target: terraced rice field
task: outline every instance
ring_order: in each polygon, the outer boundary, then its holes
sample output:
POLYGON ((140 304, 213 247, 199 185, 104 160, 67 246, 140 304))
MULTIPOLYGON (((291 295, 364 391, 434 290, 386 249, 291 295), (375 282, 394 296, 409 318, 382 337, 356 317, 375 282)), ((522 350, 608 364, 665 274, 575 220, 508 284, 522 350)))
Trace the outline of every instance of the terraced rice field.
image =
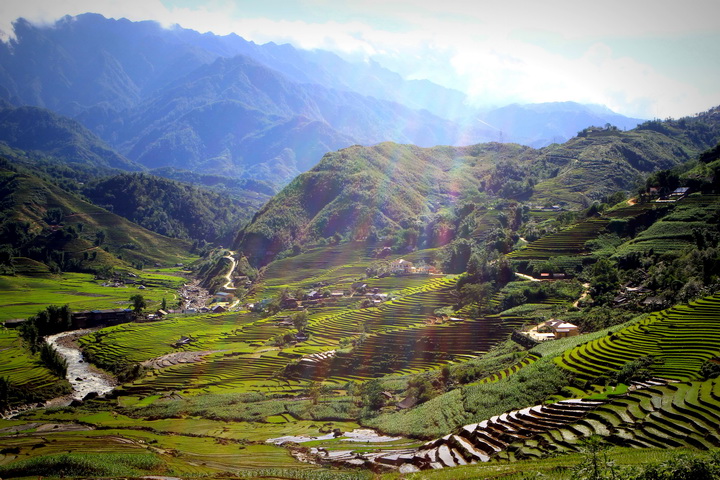
POLYGON ((423 277, 424 282, 413 281, 418 277, 406 277, 410 286, 399 291, 399 298, 376 307, 364 309, 335 308, 329 313, 312 315, 307 330, 311 335, 309 340, 283 350, 265 346, 272 336, 295 330, 278 326, 274 320, 242 315, 203 316, 173 319, 151 324, 127 324, 107 329, 82 339, 83 347, 111 362, 138 362, 179 350, 171 345, 182 335, 193 337, 193 341, 181 348, 185 350, 212 352, 196 363, 175 365, 154 371, 143 378, 123 387, 124 394, 141 396, 164 391, 210 391, 214 392, 255 390, 292 393, 311 380, 326 380, 334 383, 366 379, 386 374, 403 374, 427 370, 466 356, 473 356, 486 351, 509 334, 515 324, 497 316, 484 319, 437 325, 428 323, 435 309, 452 304, 455 278, 423 277), (337 349, 342 338, 359 338, 363 332, 364 340, 349 353, 341 353, 317 362, 308 370, 296 377, 288 378, 281 375, 287 365, 301 357, 337 349))
POLYGON ((321 282, 336 284, 364 277, 368 262, 372 260, 372 248, 363 244, 347 243, 335 246, 315 248, 306 253, 276 261, 269 265, 263 275, 265 285, 255 294, 256 299, 273 297, 280 289, 291 286, 296 287, 310 288, 321 282))
POLYGON ((716 218, 720 211, 720 195, 706 195, 694 194, 673 204, 668 204, 672 210, 668 215, 656 222, 647 229, 641 232, 633 239, 618 247, 618 253, 623 255, 635 252, 645 252, 651 250, 657 254, 672 252, 680 252, 689 247, 697 245, 693 234, 694 229, 713 231, 716 227, 716 218))
MULTIPOLYGON (((61 275, 44 278, 37 277, 9 276, 0 276, 0 321, 17 318, 26 318, 51 305, 69 305, 73 311, 124 307, 129 305, 129 297, 139 292, 132 286, 117 288, 101 286, 102 281, 95 281, 93 274, 73 273, 66 272, 61 275)), ((175 291, 185 280, 181 277, 143 272, 142 280, 148 288, 140 292, 149 301, 159 303, 165 297, 169 303, 174 297, 175 291)))
POLYGON ((564 428, 568 433, 568 437, 575 439, 582 436, 582 432, 575 428, 573 424, 604 403, 599 401, 567 400, 548 405, 538 405, 497 415, 481 422, 464 426, 457 431, 432 441, 413 451, 393 455, 381 454, 372 454, 365 456, 370 462, 388 466, 413 465, 417 470, 438 469, 490 461, 507 455, 506 451, 511 444, 528 440, 546 432, 564 428))
POLYGON ((653 374, 660 377, 681 380, 697 379, 700 368, 704 362, 720 355, 720 293, 712 296, 703 298, 686 305, 680 305, 651 315, 634 324, 615 333, 587 343, 566 352, 556 360, 558 365, 574 373, 578 378, 591 380, 619 369, 626 363, 644 356, 653 356, 657 362, 652 367, 653 374))
POLYGON ((581 438, 597 434, 618 445, 639 448, 673 448, 688 447, 702 449, 717 448, 720 444, 720 432, 717 427, 720 417, 720 380, 715 379, 701 382, 682 382, 640 389, 623 396, 616 397, 591 412, 583 419, 566 426, 541 434, 531 440, 520 441, 511 447, 513 458, 524 458, 537 457, 553 452, 575 451, 579 449, 577 432, 582 432, 581 438))
POLYGON ((485 352, 500 340, 508 336, 515 324, 504 322, 501 317, 494 316, 476 320, 468 319, 462 322, 433 325, 426 323, 436 308, 450 305, 455 301, 450 292, 455 280, 439 278, 429 280, 423 286, 407 288, 401 292, 405 295, 398 300, 388 302, 376 308, 348 311, 312 320, 309 329, 313 334, 310 341, 293 351, 299 354, 311 354, 335 344, 339 338, 352 337, 363 331, 370 333, 363 342, 348 353, 341 352, 332 357, 316 362, 304 364, 296 373, 303 378, 319 379, 328 378, 336 381, 361 380, 391 373, 416 373, 467 356, 473 356, 485 352))
POLYGON ((16 331, 0 329, 0 378, 7 378, 10 382, 14 389, 22 388, 31 391, 36 391, 51 388, 61 380, 44 366, 40 360, 39 355, 33 355, 23 346, 23 342, 16 331))
POLYGON ((75 431, 54 432, 53 425, 49 424, 48 428, 41 427, 41 431, 17 437, 7 435, 0 436, 0 440, 5 448, 18 449, 18 454, 0 454, 0 466, 29 456, 52 455, 70 453, 83 457, 93 464, 105 460, 102 454, 119 455, 153 455, 159 462, 159 469, 143 473, 186 477, 205 476, 227 476, 225 472, 275 467, 301 469, 312 469, 316 466, 296 462, 286 449, 270 445, 239 445, 234 442, 218 442, 216 438, 187 435, 167 435, 138 430, 113 429, 91 430, 85 427, 75 431))
POLYGON ((585 249, 585 242, 594 238, 608 225, 609 219, 602 217, 597 217, 579 223, 559 232, 552 234, 530 243, 526 247, 510 253, 507 257, 517 260, 545 260, 553 257, 562 256, 573 256, 586 254, 590 253, 585 249))
POLYGON ((452 433, 427 443, 420 448, 391 454, 367 454, 363 456, 368 462, 393 467, 410 464, 417 470, 451 467, 482 462, 502 460, 538 459, 554 454, 582 450, 582 440, 593 435, 598 435, 619 446, 642 448, 690 448, 707 449, 720 447, 720 431, 716 428, 720 418, 720 378, 701 382, 686 382, 665 384, 653 381, 643 384, 626 395, 617 395, 607 400, 567 400, 510 411, 475 424, 467 425, 452 433))
POLYGON ((585 248, 585 242, 593 239, 603 232, 612 219, 622 219, 636 216, 653 207, 648 204, 638 204, 614 210, 603 216, 589 218, 559 232, 546 236, 535 241, 523 248, 510 253, 508 257, 515 260, 545 260, 557 257, 568 257, 588 255, 589 251, 585 248))

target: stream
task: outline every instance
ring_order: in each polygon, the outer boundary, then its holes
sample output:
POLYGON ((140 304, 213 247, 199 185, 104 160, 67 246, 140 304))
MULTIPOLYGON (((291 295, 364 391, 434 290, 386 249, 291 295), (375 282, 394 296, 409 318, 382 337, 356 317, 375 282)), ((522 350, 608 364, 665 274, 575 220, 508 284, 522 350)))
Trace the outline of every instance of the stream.
POLYGON ((61 356, 67 360, 67 372, 66 376, 73 389, 72 398, 81 400, 88 394, 96 391, 99 396, 112 391, 117 383, 107 374, 99 371, 84 359, 82 353, 77 346, 74 341, 78 337, 94 331, 91 329, 84 329, 60 333, 46 337, 46 342, 54 347, 61 356))

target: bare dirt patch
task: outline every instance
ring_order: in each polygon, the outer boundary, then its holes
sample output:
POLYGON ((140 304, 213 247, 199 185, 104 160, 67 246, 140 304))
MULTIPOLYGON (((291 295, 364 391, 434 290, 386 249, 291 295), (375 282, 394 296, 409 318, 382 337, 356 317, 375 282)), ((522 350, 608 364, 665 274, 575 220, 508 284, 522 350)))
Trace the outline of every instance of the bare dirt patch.
POLYGON ((142 362, 142 365, 155 369, 160 369, 180 364, 194 363, 202 361, 204 357, 210 354, 220 352, 220 350, 213 351, 207 351, 175 352, 142 362))

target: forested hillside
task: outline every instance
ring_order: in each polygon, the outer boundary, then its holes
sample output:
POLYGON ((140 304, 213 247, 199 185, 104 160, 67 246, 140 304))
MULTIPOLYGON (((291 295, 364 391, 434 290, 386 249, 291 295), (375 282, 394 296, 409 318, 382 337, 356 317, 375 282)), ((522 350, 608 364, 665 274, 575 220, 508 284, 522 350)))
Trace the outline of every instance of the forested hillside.
POLYGON ((243 221, 248 219, 253 211, 259 207, 256 203, 242 202, 233 196, 146 174, 122 174, 93 181, 86 185, 82 191, 92 202, 128 219, 137 224, 162 235, 199 242, 228 243, 243 221))
POLYGON ((158 262, 175 263, 187 257, 190 246, 188 242, 165 237, 138 226, 125 219, 106 210, 91 204, 57 187, 31 175, 0 169, 0 190, 2 197, 0 208, 3 214, 0 226, 4 264, 13 272, 14 257, 25 257, 45 265, 50 271, 92 271, 115 266, 136 266, 158 262))
POLYGON ((238 235, 236 245, 258 262, 268 261, 281 252, 334 236, 351 239, 380 238, 408 248, 426 248, 451 241, 462 220, 450 211, 465 204, 512 201, 574 209, 586 207, 617 191, 637 191, 649 173, 679 164, 716 145, 720 137, 720 111, 716 108, 697 116, 675 120, 647 122, 628 132, 611 127, 585 129, 568 142, 539 149, 510 144, 489 143, 468 147, 437 147, 426 149, 414 146, 386 143, 371 147, 356 146, 327 154, 315 168, 297 178, 266 205, 238 235))
POLYGON ((27 106, 15 107, 3 101, 0 105, 0 141, 9 147, 30 152, 41 152, 45 156, 60 161, 100 170, 117 169, 134 171, 143 170, 142 166, 129 160, 116 152, 89 130, 76 121, 42 108, 27 106))

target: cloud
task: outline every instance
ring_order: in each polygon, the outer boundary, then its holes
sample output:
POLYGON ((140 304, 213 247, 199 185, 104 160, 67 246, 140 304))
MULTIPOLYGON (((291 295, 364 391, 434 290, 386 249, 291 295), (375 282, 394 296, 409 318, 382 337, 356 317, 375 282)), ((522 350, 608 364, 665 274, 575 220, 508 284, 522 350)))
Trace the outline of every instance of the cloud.
POLYGON ((126 1, 108 0, 65 0, 61 1, 43 0, 6 0, 0 3, 0 30, 5 38, 12 37, 12 23, 18 18, 22 17, 36 24, 49 24, 66 15, 76 15, 89 12, 100 13, 108 17, 119 18, 124 17, 135 21, 151 19, 161 21, 168 18, 168 11, 159 0, 126 1))

